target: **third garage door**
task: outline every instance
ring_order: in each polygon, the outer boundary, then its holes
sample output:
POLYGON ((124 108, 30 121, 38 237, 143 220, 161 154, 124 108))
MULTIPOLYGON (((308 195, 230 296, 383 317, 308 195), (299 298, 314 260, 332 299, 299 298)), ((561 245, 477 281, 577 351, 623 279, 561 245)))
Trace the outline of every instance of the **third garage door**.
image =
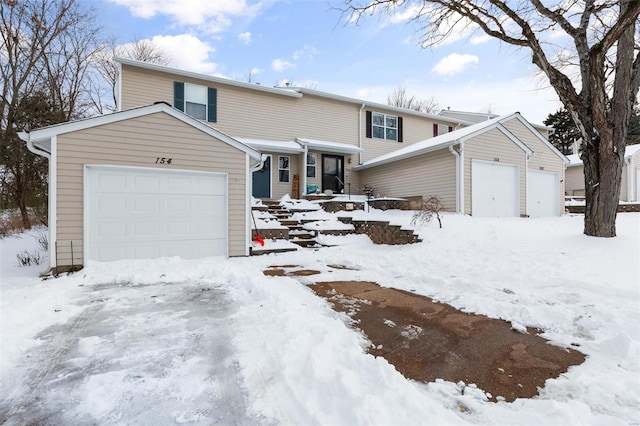
POLYGON ((471 207, 473 216, 491 217, 510 217, 519 216, 519 175, 518 166, 509 164, 487 162, 472 160, 472 205, 471 207))

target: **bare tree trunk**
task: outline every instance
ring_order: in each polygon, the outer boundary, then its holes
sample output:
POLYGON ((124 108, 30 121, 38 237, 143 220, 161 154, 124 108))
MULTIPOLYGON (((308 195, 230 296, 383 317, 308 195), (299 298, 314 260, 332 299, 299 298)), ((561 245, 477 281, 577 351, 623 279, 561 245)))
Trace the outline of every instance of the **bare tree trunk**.
MULTIPOLYGON (((584 234, 592 236, 605 237, 616 237, 616 231, 615 224, 619 200, 623 155, 612 150, 605 150, 601 148, 599 152, 587 153, 583 154, 585 185, 586 207, 584 225, 584 234)), ((612 145, 613 141, 604 141, 599 142, 605 145, 612 145)))

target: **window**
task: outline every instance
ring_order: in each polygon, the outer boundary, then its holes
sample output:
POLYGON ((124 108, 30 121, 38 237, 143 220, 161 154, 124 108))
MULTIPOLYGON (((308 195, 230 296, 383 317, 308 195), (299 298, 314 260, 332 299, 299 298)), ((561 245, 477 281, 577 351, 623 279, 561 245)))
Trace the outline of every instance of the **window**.
POLYGON ((377 138, 402 142, 402 117, 377 112, 367 111, 366 116, 366 134, 367 138, 377 138))
POLYGON ((209 87, 180 82, 174 82, 174 107, 197 119, 212 122, 217 122, 217 89, 209 87))
POLYGON ((283 182, 285 183, 289 182, 290 162, 290 156, 279 156, 278 165, 279 182, 283 182))
POLYGON ((452 126, 445 125, 443 124, 433 124, 433 130, 434 134, 433 136, 435 137, 439 135, 445 134, 454 130, 452 126))
POLYGON ((185 84, 185 113, 200 120, 206 120, 207 114, 207 87, 189 84, 185 84))
POLYGON ((305 175, 309 178, 315 178, 316 176, 317 154, 315 153, 307 153, 307 175, 305 175))

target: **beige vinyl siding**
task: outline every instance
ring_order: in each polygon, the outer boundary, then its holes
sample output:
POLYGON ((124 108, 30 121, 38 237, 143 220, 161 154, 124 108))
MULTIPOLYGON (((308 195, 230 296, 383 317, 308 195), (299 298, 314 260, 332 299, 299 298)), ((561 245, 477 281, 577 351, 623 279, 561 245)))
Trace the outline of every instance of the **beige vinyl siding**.
POLYGON ((358 131, 357 126, 359 109, 357 105, 306 94, 301 98, 297 98, 206 81, 123 65, 122 80, 122 109, 151 104, 157 101, 164 101, 173 106, 173 81, 177 81, 217 88, 217 123, 204 122, 223 132, 235 137, 249 137, 272 140, 290 141, 298 137, 322 140, 358 146, 358 131))
POLYGON ((626 159, 623 161, 623 165, 621 175, 620 194, 619 201, 629 201, 628 194, 628 167, 629 165, 626 159))
POLYGON ((578 165, 579 166, 567 167, 565 174, 565 194, 571 196, 584 196, 585 192, 584 177, 584 166, 578 165))
POLYGON ((246 234, 246 154, 164 113, 156 113, 145 116, 61 135, 57 139, 57 239, 59 250, 58 265, 71 265, 71 258, 68 252, 72 240, 74 248, 74 264, 83 264, 83 194, 84 168, 85 164, 132 166, 166 170, 193 170, 211 172, 228 173, 228 239, 229 243, 228 252, 230 256, 245 256, 246 234), (154 164, 157 157, 173 158, 172 165, 154 164))
MULTIPOLYGON (((299 158, 302 155, 296 154, 285 154, 269 152, 268 154, 272 156, 271 184, 271 198, 276 200, 281 198, 285 195, 288 195, 293 198, 297 198, 297 194, 293 194, 292 188, 294 175, 299 175, 299 158), (279 182, 279 157, 283 156, 289 156, 290 171, 289 172, 289 182, 279 182)), ((302 184, 301 179, 299 184, 302 184)))
POLYGON ((640 200, 638 197, 638 195, 640 192, 637 185, 638 181, 638 176, 640 165, 640 152, 637 152, 632 158, 631 169, 632 167, 632 184, 633 194, 630 195, 629 199, 633 201, 639 202, 640 200))
POLYGON ((472 179, 471 164, 472 160, 480 160, 492 162, 497 160, 503 164, 517 165, 519 169, 520 180, 519 193, 520 201, 519 206, 521 215, 526 214, 526 189, 525 185, 526 167, 526 153, 502 132, 496 129, 492 129, 464 142, 464 201, 466 214, 472 214, 473 208, 471 204, 472 195, 471 192, 471 185, 472 179))
POLYGON ((565 191, 564 186, 565 181, 564 170, 564 161, 547 145, 534 134, 520 121, 516 117, 502 124, 507 128, 507 129, 529 148, 534 152, 533 156, 528 160, 528 168, 531 170, 538 170, 555 173, 557 176, 558 192, 560 211, 564 211, 564 195, 565 191))
POLYGON ((379 108, 366 108, 362 113, 362 133, 364 153, 363 154, 363 162, 365 162, 378 157, 413 144, 417 142, 425 140, 433 136, 433 125, 435 122, 423 117, 419 117, 410 115, 404 115, 400 113, 379 108), (366 137, 366 110, 398 116, 403 118, 403 142, 399 142, 390 140, 366 137))
POLYGON ((455 158, 446 148, 437 151, 363 170, 359 172, 362 184, 371 186, 374 190, 374 194, 389 197, 408 197, 421 196, 425 198, 432 196, 439 196, 444 204, 446 210, 456 212, 456 167, 455 158))

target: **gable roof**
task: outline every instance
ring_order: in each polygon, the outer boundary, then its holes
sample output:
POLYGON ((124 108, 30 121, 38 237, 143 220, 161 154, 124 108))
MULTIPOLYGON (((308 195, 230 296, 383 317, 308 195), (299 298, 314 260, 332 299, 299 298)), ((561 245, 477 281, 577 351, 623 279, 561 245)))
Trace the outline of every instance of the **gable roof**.
MULTIPOLYGON (((625 150, 624 159, 629 159, 640 152, 640 144, 635 144, 633 145, 626 145, 625 150)), ((583 161, 580 157, 580 154, 573 154, 568 156, 569 162, 568 167, 572 167, 579 166, 583 165, 583 161)))
POLYGON ((118 64, 131 66, 185 77, 198 79, 216 84, 222 84, 251 90, 296 98, 301 98, 305 95, 316 96, 328 99, 332 99, 357 105, 365 105, 373 108, 377 108, 395 112, 407 115, 412 115, 431 119, 436 121, 454 124, 461 124, 466 125, 471 124, 470 122, 438 115, 429 114, 413 110, 364 100, 306 88, 290 86, 284 87, 273 87, 263 86, 259 84, 242 82, 225 78, 196 73, 165 66, 134 60, 122 58, 115 58, 114 61, 118 64))
POLYGON ((516 137, 501 124, 521 115, 517 112, 512 114, 485 121, 457 130, 424 140, 384 155, 377 157, 362 164, 354 168, 356 170, 361 170, 409 158, 445 148, 465 141, 490 130, 496 129, 500 131, 529 155, 533 155, 533 151, 516 137))
MULTIPOLYGON (((448 109, 445 109, 440 111, 438 115, 452 118, 456 117, 459 119, 462 117, 466 117, 465 120, 473 123, 477 123, 483 121, 488 120, 499 117, 499 115, 491 113, 472 112, 452 110, 448 109)), ((550 132, 554 131, 553 127, 542 124, 530 124, 538 130, 542 130, 550 132)))
POLYGON ((31 131, 24 131, 19 133, 19 137, 26 142, 31 142, 39 148, 50 153, 50 142, 52 138, 59 135, 126 120, 160 112, 165 113, 203 132, 240 150, 257 160, 261 160, 261 153, 237 140, 193 118, 163 102, 153 104, 126 110, 58 124, 45 127, 31 131))

